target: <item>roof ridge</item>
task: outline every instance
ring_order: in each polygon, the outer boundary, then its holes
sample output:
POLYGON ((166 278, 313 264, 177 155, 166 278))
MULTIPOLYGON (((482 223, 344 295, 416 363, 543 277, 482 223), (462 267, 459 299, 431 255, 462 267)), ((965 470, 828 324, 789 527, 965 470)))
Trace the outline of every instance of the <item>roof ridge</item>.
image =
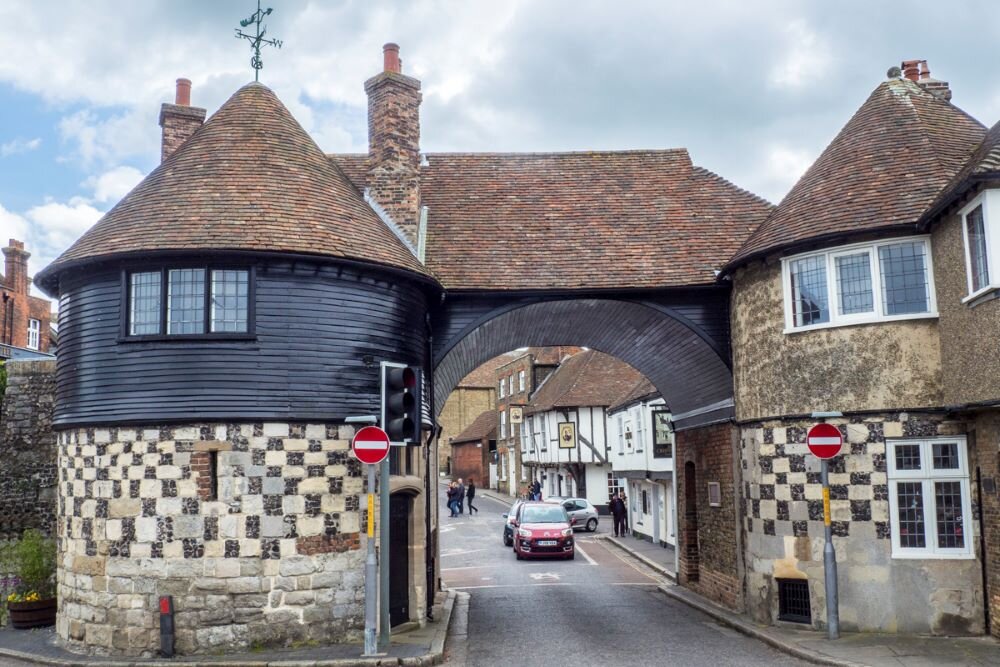
MULTIPOLYGON (((508 156, 531 157, 571 156, 601 154, 606 155, 633 154, 640 155, 644 154, 661 155, 672 154, 689 155, 688 149, 684 147, 674 147, 676 148, 648 149, 583 149, 561 151, 460 151, 422 152, 421 154, 429 158, 434 156, 473 157, 487 157, 508 156)), ((344 155, 361 155, 359 154, 340 154, 344 155)))

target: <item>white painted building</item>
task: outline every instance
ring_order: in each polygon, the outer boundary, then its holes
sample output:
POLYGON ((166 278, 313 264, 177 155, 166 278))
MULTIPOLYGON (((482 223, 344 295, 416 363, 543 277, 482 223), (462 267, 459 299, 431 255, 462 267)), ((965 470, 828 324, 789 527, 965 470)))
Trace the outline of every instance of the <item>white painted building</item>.
POLYGON ((625 487, 629 514, 629 526, 634 534, 661 545, 676 545, 676 503, 674 471, 674 436, 669 427, 670 413, 664 401, 649 382, 643 379, 622 401, 608 409, 606 427, 610 449, 609 457, 614 474, 625 487))

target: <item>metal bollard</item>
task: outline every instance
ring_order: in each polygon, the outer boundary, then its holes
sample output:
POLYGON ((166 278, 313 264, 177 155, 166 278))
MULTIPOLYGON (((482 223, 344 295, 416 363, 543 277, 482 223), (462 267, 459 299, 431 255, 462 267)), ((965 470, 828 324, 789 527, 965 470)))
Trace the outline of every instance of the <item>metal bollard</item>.
POLYGON ((160 596, 159 601, 160 623, 160 652, 163 657, 170 658, 174 656, 175 630, 172 596, 160 596))

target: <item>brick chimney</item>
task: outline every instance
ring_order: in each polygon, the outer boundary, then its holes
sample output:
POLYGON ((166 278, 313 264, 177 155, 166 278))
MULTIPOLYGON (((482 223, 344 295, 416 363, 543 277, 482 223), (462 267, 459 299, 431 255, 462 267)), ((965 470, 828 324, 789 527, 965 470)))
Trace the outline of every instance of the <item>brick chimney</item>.
POLYGON ((399 46, 390 42, 383 47, 384 71, 365 82, 365 90, 368 96, 369 153, 367 182, 369 195, 402 230, 416 247, 419 222, 420 196, 419 170, 420 166, 419 140, 420 136, 419 109, 422 98, 420 81, 402 74, 402 61, 399 56, 399 46))
POLYGON ((931 77, 929 67, 926 60, 908 60, 902 62, 903 77, 916 83, 928 92, 945 101, 951 101, 952 94, 948 82, 938 80, 931 77))
POLYGON ((162 129, 161 162, 165 160, 197 130, 203 124, 206 114, 205 108, 190 107, 191 81, 185 78, 178 78, 176 82, 175 104, 164 103, 161 107, 159 122, 162 129))
POLYGON ((4 269, 4 282, 9 291, 18 295, 26 295, 29 289, 28 272, 28 259, 31 255, 24 250, 24 243, 14 239, 10 239, 7 247, 2 249, 5 264, 4 269))

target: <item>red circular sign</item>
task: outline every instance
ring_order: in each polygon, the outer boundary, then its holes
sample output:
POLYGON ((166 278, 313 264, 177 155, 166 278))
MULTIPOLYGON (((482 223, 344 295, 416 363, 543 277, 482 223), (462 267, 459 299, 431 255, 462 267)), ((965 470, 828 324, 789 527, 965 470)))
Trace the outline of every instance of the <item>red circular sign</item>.
POLYGON ((843 439, 840 431, 836 426, 825 423, 815 424, 808 432, 807 437, 807 444, 811 453, 818 458, 823 459, 830 459, 840 454, 843 443, 843 439))
POLYGON ((352 442, 352 448, 357 458, 362 462, 368 464, 377 464, 384 460, 389 453, 390 443, 387 434, 380 428, 373 426, 366 426, 358 431, 352 442))

